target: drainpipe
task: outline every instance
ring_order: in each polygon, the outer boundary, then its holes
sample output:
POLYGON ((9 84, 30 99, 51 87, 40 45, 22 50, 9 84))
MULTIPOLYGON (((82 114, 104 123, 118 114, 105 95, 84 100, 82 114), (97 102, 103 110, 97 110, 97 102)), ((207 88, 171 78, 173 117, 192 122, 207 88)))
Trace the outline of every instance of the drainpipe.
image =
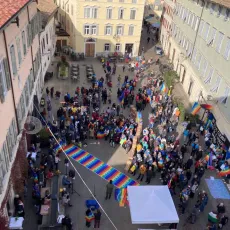
POLYGON ((66 6, 69 1, 70 0, 67 0, 65 4, 65 31, 66 29, 66 6))
POLYGON ((192 56, 194 51, 197 38, 199 30, 200 24, 202 18, 205 5, 205 2, 202 8, 199 21, 196 33, 194 41, 192 50, 191 54, 191 58, 192 60, 192 56))
POLYGON ((13 104, 15 113, 16 123, 18 131, 17 135, 18 134, 20 133, 19 123, 17 113, 16 104, 14 92, 14 88, 12 78, 12 74, 9 61, 8 49, 7 45, 6 38, 5 30, 3 30, 3 34, 5 47, 6 51, 7 60, 9 68, 10 77, 11 89, 13 100, 13 104))

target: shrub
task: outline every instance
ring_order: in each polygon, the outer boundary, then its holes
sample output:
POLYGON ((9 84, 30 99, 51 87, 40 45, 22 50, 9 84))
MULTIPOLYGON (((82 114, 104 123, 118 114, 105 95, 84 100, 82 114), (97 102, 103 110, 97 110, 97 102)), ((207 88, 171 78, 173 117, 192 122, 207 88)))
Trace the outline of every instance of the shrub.
POLYGON ((176 71, 171 70, 166 72, 163 74, 163 75, 165 83, 168 88, 171 86, 173 87, 177 79, 178 81, 179 77, 176 72, 176 71))

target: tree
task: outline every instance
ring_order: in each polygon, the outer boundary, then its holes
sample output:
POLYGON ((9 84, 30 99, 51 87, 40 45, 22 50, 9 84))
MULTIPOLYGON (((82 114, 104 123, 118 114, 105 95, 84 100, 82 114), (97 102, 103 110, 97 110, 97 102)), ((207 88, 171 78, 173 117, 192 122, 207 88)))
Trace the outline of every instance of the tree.
POLYGON ((165 83, 168 88, 170 88, 171 85, 173 87, 175 83, 179 78, 179 77, 176 72, 177 71, 170 70, 168 71, 163 74, 164 80, 165 83))

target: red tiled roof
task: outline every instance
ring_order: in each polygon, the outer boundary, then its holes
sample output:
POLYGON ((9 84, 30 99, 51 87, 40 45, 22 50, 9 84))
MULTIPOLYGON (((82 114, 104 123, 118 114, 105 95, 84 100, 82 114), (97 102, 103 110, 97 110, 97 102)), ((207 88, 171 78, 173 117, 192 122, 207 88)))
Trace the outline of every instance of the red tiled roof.
POLYGON ((1 0, 0 7, 0 28, 13 16, 31 0, 1 0))

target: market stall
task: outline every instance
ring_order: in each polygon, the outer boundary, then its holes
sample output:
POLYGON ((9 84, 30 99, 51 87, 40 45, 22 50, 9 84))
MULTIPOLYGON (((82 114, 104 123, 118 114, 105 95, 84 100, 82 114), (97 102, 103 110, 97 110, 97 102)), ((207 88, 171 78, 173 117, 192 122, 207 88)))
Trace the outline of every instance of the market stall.
POLYGON ((179 218, 173 201, 169 191, 168 186, 128 186, 128 197, 130 209, 132 224, 154 224, 175 223, 179 223, 179 218))

